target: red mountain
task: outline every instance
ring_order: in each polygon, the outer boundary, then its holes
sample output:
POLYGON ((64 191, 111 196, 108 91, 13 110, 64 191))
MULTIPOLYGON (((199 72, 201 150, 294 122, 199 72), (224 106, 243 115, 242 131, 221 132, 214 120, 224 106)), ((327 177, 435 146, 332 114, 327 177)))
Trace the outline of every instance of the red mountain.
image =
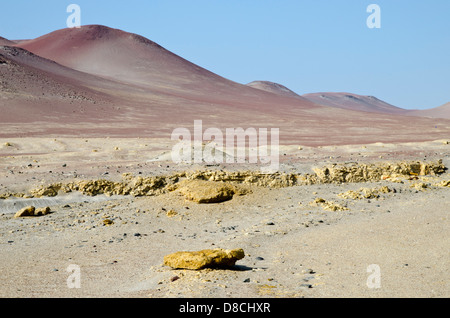
POLYGON ((3 47, 0 65, 0 115, 1 136, 39 135, 94 136, 134 136, 170 138, 171 132, 178 127, 192 128, 194 120, 202 120, 204 127, 231 128, 279 128, 281 142, 309 145, 351 144, 358 143, 431 140, 444 138, 449 135, 448 123, 431 130, 440 122, 447 123, 444 119, 436 119, 395 116, 384 113, 374 113, 368 116, 366 112, 322 106, 295 95, 277 85, 269 85, 273 91, 240 84, 224 78, 188 61, 153 42, 138 35, 102 26, 93 25, 72 29, 62 29, 32 40, 18 41, 15 48, 3 47), (416 134, 425 130, 427 134, 416 134))
POLYGON ((404 109, 391 105, 373 96, 366 96, 349 93, 340 93, 324 92, 322 93, 314 93, 302 95, 305 98, 320 105, 344 109, 368 112, 372 112, 394 114, 401 114, 406 113, 404 109))
POLYGON ((413 116, 417 116, 435 118, 445 118, 450 119, 450 102, 435 108, 422 110, 418 110, 408 111, 408 115, 413 116))

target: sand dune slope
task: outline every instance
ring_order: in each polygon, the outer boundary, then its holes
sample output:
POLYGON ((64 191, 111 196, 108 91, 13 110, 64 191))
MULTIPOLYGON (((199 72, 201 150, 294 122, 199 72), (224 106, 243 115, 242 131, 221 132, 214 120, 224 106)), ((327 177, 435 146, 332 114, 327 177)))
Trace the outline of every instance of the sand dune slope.
POLYGON ((359 111, 383 113, 394 114, 401 114, 405 113, 405 110, 389 104, 373 96, 365 96, 349 93, 333 93, 329 92, 327 93, 315 93, 307 94, 303 95, 303 97, 318 104, 326 106, 339 108, 359 111))
POLYGON ((423 110, 415 110, 408 112, 408 115, 413 116, 429 117, 436 118, 445 118, 450 119, 450 102, 435 108, 423 110))
POLYGON ((227 128, 279 128, 281 143, 309 145, 329 145, 383 142, 406 142, 445 139, 449 134, 450 126, 448 120, 442 119, 399 116, 400 110, 368 96, 362 99, 368 105, 361 107, 361 99, 357 97, 359 107, 337 107, 333 105, 321 105, 302 97, 275 83, 263 82, 256 85, 259 89, 231 81, 190 62, 142 36, 98 25, 90 25, 75 29, 62 29, 37 38, 16 43, 14 50, 9 47, 3 57, 13 62, 0 65, 3 76, 0 106, 3 112, 1 135, 13 137, 30 135, 144 137, 170 138, 172 131, 177 128, 186 127, 192 131, 194 120, 202 120, 204 129, 211 127, 218 128, 223 131, 227 128), (39 128, 34 125, 22 125, 30 122, 39 123, 39 128), (367 116, 367 108, 377 111, 367 116))

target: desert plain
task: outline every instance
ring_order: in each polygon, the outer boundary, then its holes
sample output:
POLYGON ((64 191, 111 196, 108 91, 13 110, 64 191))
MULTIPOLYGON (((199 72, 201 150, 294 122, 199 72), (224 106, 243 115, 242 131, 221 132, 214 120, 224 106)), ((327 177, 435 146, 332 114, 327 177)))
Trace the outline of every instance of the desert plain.
MULTIPOLYGON (((252 165, 175 165, 171 162, 152 161, 159 154, 143 146, 156 141, 141 139, 49 139, 21 138, 8 141, 15 147, 27 150, 28 154, 2 157, 2 193, 22 193, 26 196, 1 200, 1 268, 3 297, 324 297, 448 297, 448 218, 450 174, 410 175, 360 182, 297 184, 291 185, 275 182, 254 183, 242 181, 228 182, 236 185, 245 184, 249 191, 220 203, 199 203, 189 200, 177 190, 142 196, 124 195, 85 195, 76 191, 50 196, 25 198, 34 189, 59 182, 68 183, 77 180, 121 180, 124 173, 138 177, 167 176, 188 171, 203 179, 201 172, 220 171, 261 173, 252 165), (242 248, 247 255, 232 268, 195 270, 175 269, 163 265, 163 256, 179 251, 195 251, 216 248, 230 249, 242 248), (28 205, 51 208, 51 212, 45 216, 14 218, 15 212, 28 205), (72 263, 80 267, 81 288, 69 288, 67 281, 72 273, 66 270, 72 263), (370 288, 367 282, 371 273, 366 270, 373 264, 380 266, 380 288, 370 288), (314 204, 317 197, 336 204, 336 209, 314 204), (360 189, 379 189, 387 186, 391 192, 367 193, 360 189), (52 152, 56 144, 65 151, 52 152), (344 196, 349 190, 360 195, 344 196)), ((323 167, 332 164, 362 164, 386 162, 436 162, 441 159, 444 166, 450 164, 448 145, 441 142, 391 145, 386 144, 312 148, 285 147, 278 177, 287 174, 314 174, 312 167, 323 167), (329 159, 339 154, 340 159, 329 159)))
POLYGON ((394 107, 372 97, 343 94, 321 93, 322 99, 334 101, 327 106, 268 81, 244 85, 230 81, 190 63, 150 41, 139 36, 101 26, 86 26, 79 29, 63 29, 34 40, 20 41, 1 40, 0 53, 0 265, 0 297, 130 297, 175 298, 346 297, 450 297, 449 285, 450 129, 448 105, 422 115, 394 107), (171 132, 178 127, 192 128, 194 120, 203 120, 204 127, 278 128, 280 132, 279 169, 272 173, 261 173, 262 163, 175 163, 170 155, 176 141, 171 140, 171 132), (179 251, 217 249, 244 249, 245 256, 230 267, 195 270, 169 267, 163 263, 164 256, 179 251), (233 189, 226 196, 216 200, 196 200, 204 193, 203 184, 233 189), (17 212, 27 206, 51 209, 46 215, 16 217, 17 212), (78 286, 71 284, 74 266, 79 269, 78 286))

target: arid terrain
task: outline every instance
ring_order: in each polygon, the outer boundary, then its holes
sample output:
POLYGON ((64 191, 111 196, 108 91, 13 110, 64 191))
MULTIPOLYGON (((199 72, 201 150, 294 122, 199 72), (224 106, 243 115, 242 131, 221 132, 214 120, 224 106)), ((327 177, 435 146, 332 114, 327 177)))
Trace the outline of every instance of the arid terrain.
POLYGON ((450 149, 450 120, 448 104, 434 109, 412 111, 399 108, 373 97, 346 93, 315 93, 299 95, 280 84, 264 81, 255 81, 246 85, 231 81, 189 62, 141 36, 102 26, 95 25, 57 31, 35 39, 22 41, 0 38, 0 297, 272 297, 450 297, 449 275, 450 149), (279 128, 279 172, 261 173, 262 163, 175 163, 170 156, 175 142, 170 139, 175 128, 193 130, 194 120, 202 120, 203 128, 279 128), (246 255, 231 268, 194 270, 174 269, 163 264, 164 255, 180 251, 196 251, 215 248, 244 250, 246 255), (27 206, 50 209, 50 213, 38 216, 15 217, 16 212, 27 206), (71 265, 79 265, 81 288, 69 288, 68 282, 71 265), (220 198, 196 200, 214 187, 223 187, 220 198), (379 270, 376 287, 372 283, 374 264, 379 270))

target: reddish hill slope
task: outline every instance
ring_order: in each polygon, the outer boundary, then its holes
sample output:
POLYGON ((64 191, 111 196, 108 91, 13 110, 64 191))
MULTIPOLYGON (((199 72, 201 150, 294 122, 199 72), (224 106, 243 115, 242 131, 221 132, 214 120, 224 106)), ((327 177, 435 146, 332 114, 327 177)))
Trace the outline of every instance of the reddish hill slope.
POLYGON ((233 82, 200 67, 168 51, 152 41, 137 35, 101 26, 85 26, 79 29, 65 29, 56 31, 33 40, 21 41, 16 44, 16 51, 7 52, 4 59, 8 61, 0 65, 6 84, 0 88, 1 131, 0 136, 37 135, 50 136, 114 136, 125 137, 134 136, 169 138, 174 128, 185 127, 191 129, 195 120, 202 120, 204 129, 215 126, 223 131, 227 128, 279 128, 281 142, 308 145, 322 145, 431 140, 442 138, 449 135, 448 120, 397 116, 384 113, 374 113, 370 116, 365 112, 333 107, 325 107, 296 96, 285 96, 233 82), (86 98, 71 98, 72 93, 86 98), (425 130, 427 134, 416 134, 425 130))
POLYGON ((0 46, 10 46, 15 44, 15 43, 11 41, 0 36, 0 46))
MULTIPOLYGON (((253 90, 243 85, 233 82, 196 65, 165 49, 159 45, 141 36, 119 30, 97 25, 90 25, 75 29, 62 29, 32 40, 21 42, 19 46, 36 54, 55 61, 73 69, 137 86, 148 88, 157 91, 197 100, 201 102, 217 102, 239 104, 245 103, 248 107, 252 107, 246 100, 274 100, 273 96, 253 90)), ((312 103, 305 100, 302 106, 307 107, 313 107, 312 103)), ((281 105, 292 101, 281 101, 281 105)))
POLYGON ((140 84, 148 84, 157 85, 166 80, 168 76, 172 75, 171 81, 179 85, 185 77, 204 75, 209 75, 206 70, 201 69, 166 50, 157 44, 138 35, 129 33, 119 30, 97 25, 91 25, 78 28, 59 30, 35 39, 22 42, 19 46, 39 55, 55 61, 70 68, 89 73, 140 84))
POLYGON ((292 97, 304 100, 306 100, 306 99, 295 93, 295 92, 280 84, 268 81, 254 81, 247 84, 246 85, 254 88, 273 93, 281 96, 292 97))
POLYGON ((302 95, 305 98, 320 105, 344 109, 368 112, 372 112, 394 114, 403 114, 405 110, 389 104, 380 100, 373 96, 365 96, 349 93, 344 93, 324 92, 322 93, 314 93, 302 95))
POLYGON ((97 102, 101 103, 108 99, 106 95, 88 88, 87 85, 101 82, 88 75, 64 67, 52 61, 45 59, 23 49, 10 46, 0 46, 0 100, 1 122, 20 121, 26 122, 54 118, 58 116, 76 116, 77 110, 76 105, 89 105, 93 106, 97 102))
POLYGON ((408 111, 407 115, 414 116, 428 117, 435 118, 445 118, 450 119, 450 102, 435 108, 422 110, 416 110, 408 111))

